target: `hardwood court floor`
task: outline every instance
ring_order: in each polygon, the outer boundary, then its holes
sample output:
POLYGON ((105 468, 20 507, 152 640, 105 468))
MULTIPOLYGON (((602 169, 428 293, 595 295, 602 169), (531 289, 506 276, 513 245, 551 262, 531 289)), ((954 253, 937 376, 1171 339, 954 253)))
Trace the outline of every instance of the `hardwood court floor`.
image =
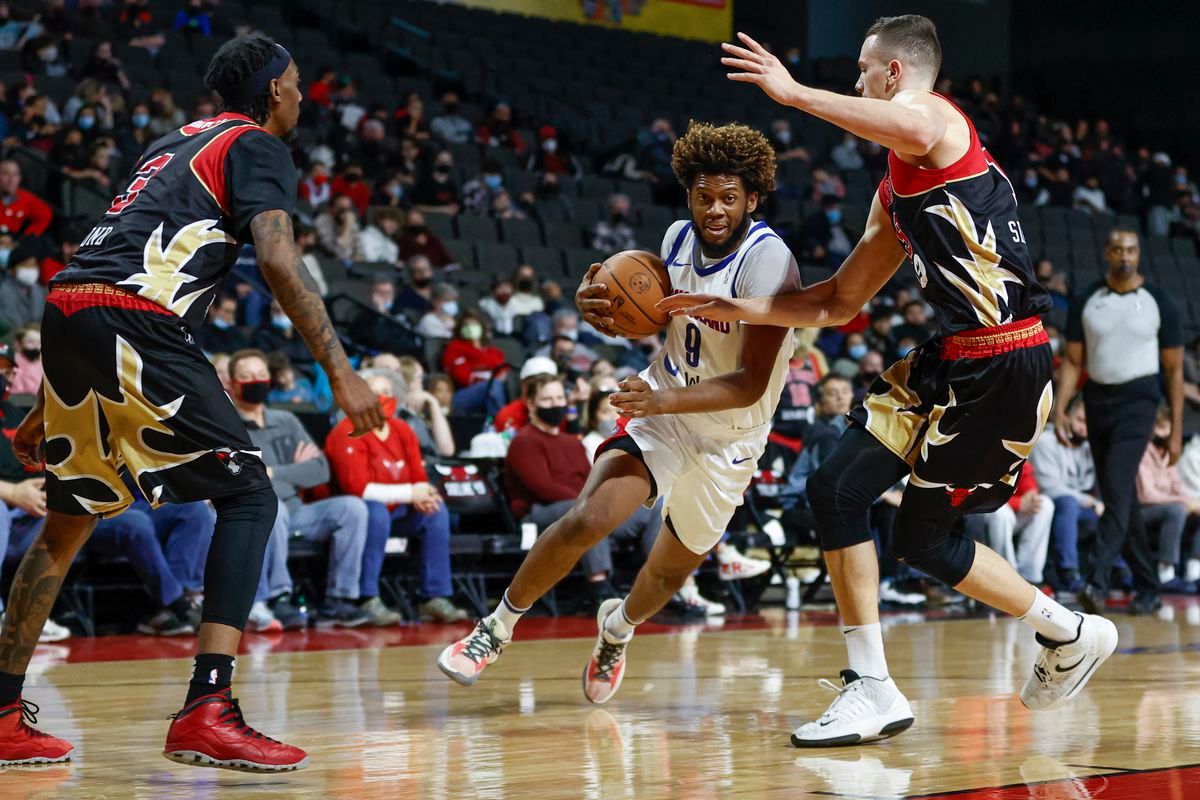
POLYGON ((815 684, 844 666, 841 638, 832 615, 775 612, 714 628, 638 634, 621 694, 604 709, 588 705, 581 695, 580 677, 595 624, 585 620, 525 620, 516 643, 473 689, 450 684, 433 665, 438 648, 465 628, 411 628, 371 634, 303 634, 249 638, 249 652, 240 657, 235 687, 252 724, 307 748, 313 761, 306 771, 280 776, 260 776, 176 766, 159 756, 169 713, 177 708, 191 662, 184 658, 192 643, 116 637, 40 649, 26 696, 41 705, 42 727, 76 742, 76 762, 65 767, 0 771, 0 798, 148 798, 422 798, 551 799, 564 798, 852 798, 860 800, 913 797, 1069 800, 1184 800, 1200 797, 1200 604, 1178 603, 1156 618, 1134 619, 1114 611, 1121 635, 1119 650, 1081 695, 1064 708, 1033 715, 1015 697, 1031 665, 1035 644, 1023 625, 1008 618, 929 621, 920 615, 889 618, 886 635, 893 674, 912 701, 918 720, 910 731, 886 743, 818 752, 795 750, 787 739, 794 726, 822 711, 832 696, 815 684))

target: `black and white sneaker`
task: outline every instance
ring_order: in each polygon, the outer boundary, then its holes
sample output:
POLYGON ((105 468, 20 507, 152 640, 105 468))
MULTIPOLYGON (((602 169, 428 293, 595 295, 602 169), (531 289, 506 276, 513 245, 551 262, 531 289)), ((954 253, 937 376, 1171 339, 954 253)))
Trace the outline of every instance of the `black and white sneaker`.
POLYGON ((1044 639, 1040 634, 1035 637, 1041 646, 1031 674, 1020 694, 1021 702, 1032 711, 1050 708, 1075 696, 1084 686, 1097 669, 1115 650, 1118 640, 1117 630, 1114 624, 1103 617, 1090 614, 1077 614, 1080 618, 1079 633, 1074 641, 1067 643, 1057 643, 1044 639))
POLYGON ((807 748, 844 746, 858 744, 894 736, 910 727, 914 721, 913 714, 908 702, 891 678, 860 677, 848 668, 840 673, 844 685, 840 687, 825 679, 821 679, 818 685, 837 693, 838 696, 820 718, 799 727, 792 734, 791 741, 794 746, 807 748))

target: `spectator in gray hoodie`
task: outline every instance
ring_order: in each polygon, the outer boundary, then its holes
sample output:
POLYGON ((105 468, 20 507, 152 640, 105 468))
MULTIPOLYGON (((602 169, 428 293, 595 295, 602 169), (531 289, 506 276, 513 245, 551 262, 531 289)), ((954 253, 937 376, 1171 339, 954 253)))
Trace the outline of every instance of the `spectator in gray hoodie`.
POLYGON ((1079 572, 1078 541, 1080 526, 1094 530, 1104 509, 1102 502, 1095 495, 1095 466, 1088 441, 1085 409, 1080 392, 1068 404, 1068 416, 1071 432, 1069 445, 1062 444, 1048 426, 1035 446, 1030 461, 1042 493, 1053 501, 1055 507, 1051 533, 1052 553, 1058 576, 1056 590, 1074 592, 1083 587, 1079 572))

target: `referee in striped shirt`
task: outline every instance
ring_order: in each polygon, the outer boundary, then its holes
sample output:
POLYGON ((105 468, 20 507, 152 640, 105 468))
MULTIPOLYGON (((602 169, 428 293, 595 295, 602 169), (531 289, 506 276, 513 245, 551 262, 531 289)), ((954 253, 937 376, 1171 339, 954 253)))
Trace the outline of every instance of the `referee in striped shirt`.
POLYGON ((1066 443, 1071 433, 1066 410, 1085 366, 1089 377, 1083 389, 1088 425, 1088 436, 1096 465, 1097 482, 1105 510, 1099 525, 1086 587, 1077 597, 1088 613, 1102 611, 1114 564, 1123 554, 1134 575, 1135 596, 1130 613, 1150 614, 1161 605, 1159 582, 1147 541, 1136 493, 1136 472, 1151 438, 1164 378, 1173 425, 1168 447, 1172 465, 1181 457, 1184 395, 1182 324, 1177 306, 1163 290, 1148 283, 1138 270, 1140 251, 1138 233, 1127 229, 1112 230, 1105 251, 1109 272, 1073 300, 1068 316, 1066 353, 1061 365, 1054 422, 1058 438, 1066 443))

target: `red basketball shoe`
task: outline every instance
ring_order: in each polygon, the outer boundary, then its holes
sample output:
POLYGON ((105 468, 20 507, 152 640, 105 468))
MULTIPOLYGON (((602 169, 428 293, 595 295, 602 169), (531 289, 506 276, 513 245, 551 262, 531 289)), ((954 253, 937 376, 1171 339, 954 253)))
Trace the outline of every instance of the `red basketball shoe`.
POLYGON ((228 688, 216 693, 199 698, 176 714, 168 732, 163 755, 167 758, 187 765, 214 767, 251 772, 274 772, 298 770, 308 766, 308 757, 304 751, 261 734, 246 724, 238 703, 228 688))
POLYGON ((30 727, 36 723, 39 708, 33 703, 19 698, 14 703, 0 708, 0 766, 12 765, 57 763, 70 760, 74 747, 68 742, 30 727))

